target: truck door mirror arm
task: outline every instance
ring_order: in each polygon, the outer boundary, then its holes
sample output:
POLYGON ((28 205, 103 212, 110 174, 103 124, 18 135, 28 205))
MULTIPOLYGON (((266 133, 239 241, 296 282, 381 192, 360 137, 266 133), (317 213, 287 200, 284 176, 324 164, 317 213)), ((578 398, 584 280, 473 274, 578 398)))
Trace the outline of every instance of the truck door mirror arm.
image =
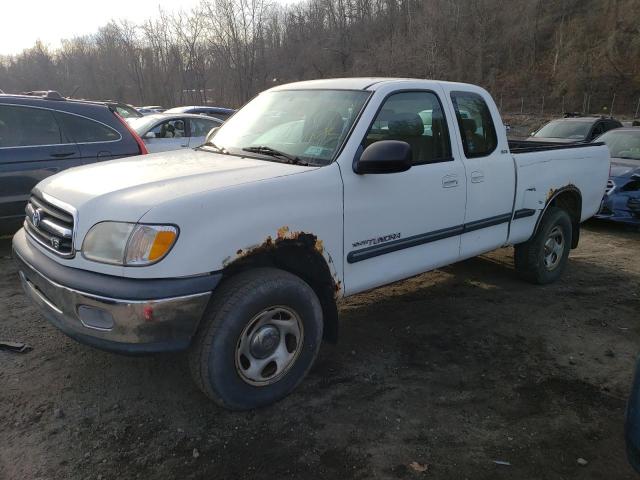
POLYGON ((370 145, 362 151, 360 147, 354 159, 353 166, 354 173, 359 174, 382 174, 403 172, 409 170, 412 165, 412 150, 410 145, 406 142, 394 140, 381 140, 370 145))

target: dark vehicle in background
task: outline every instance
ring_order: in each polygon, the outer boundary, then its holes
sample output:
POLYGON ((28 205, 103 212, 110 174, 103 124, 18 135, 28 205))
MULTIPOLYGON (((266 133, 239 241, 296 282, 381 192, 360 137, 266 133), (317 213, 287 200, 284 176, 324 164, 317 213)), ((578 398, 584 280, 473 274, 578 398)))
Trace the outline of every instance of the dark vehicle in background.
POLYGON ((116 111, 117 109, 104 102, 95 102, 65 99, 56 92, 35 92, 28 95, 0 95, 0 234, 14 233, 22 225, 25 214, 25 208, 32 188, 44 178, 70 167, 123 157, 148 153, 144 143, 116 111))
POLYGON ((632 127, 618 129, 608 132, 596 139, 596 141, 606 143, 610 150, 611 158, 610 179, 608 180, 606 192, 600 210, 596 216, 598 218, 640 226, 640 128, 632 127))
POLYGON ((543 126, 528 137, 526 141, 531 141, 553 143, 586 143, 590 142, 597 137, 610 130, 622 127, 622 124, 617 120, 613 118, 597 117, 584 117, 568 116, 564 118, 553 120, 543 126))
POLYGON ((137 109, 141 114, 145 115, 164 112, 167 109, 163 107, 158 105, 151 105, 147 106, 137 107, 137 109))
POLYGON ((165 113, 184 113, 205 115, 217 118, 226 121, 229 117, 235 113, 235 110, 227 108, 220 107, 204 106, 185 106, 181 107, 176 107, 165 111, 165 113))

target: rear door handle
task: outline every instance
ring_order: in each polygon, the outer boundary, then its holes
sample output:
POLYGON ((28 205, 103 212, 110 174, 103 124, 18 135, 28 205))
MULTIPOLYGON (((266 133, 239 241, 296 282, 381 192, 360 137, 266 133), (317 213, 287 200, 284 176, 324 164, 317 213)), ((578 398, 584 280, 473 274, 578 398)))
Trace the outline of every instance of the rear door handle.
POLYGON ((443 176, 442 183, 443 188, 449 188, 456 187, 458 184, 457 176, 453 175, 448 175, 444 177, 443 176))
POLYGON ((480 183, 484 181, 484 176, 483 172, 479 171, 475 171, 471 173, 471 182, 474 183, 480 183))
POLYGON ((49 156, 53 157, 58 158, 63 158, 68 157, 74 155, 75 152, 61 152, 59 153, 53 153, 49 156))

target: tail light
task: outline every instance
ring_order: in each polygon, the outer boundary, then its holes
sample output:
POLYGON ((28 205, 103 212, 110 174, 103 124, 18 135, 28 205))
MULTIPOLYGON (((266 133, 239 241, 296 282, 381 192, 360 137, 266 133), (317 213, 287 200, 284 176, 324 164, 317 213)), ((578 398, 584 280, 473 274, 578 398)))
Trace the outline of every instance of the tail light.
POLYGON ((131 127, 121 115, 114 111, 113 113, 134 138, 138 146, 139 150, 139 154, 143 155, 148 153, 146 146, 136 131, 131 128, 131 127))

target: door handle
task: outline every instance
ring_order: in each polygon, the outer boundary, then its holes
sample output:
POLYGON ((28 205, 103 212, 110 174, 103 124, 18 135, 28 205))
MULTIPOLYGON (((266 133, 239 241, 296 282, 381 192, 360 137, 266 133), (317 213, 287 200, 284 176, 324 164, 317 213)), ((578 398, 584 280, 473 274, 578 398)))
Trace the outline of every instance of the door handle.
POLYGON ((188 144, 181 144, 181 147, 188 147, 188 144))
POLYGON ((479 171, 475 171, 471 173, 471 182, 474 183, 480 183, 484 181, 484 176, 483 172, 479 171))
POLYGON ((455 187, 458 185, 458 181, 456 176, 454 175, 450 175, 443 177, 442 182, 443 189, 444 188, 450 188, 455 187))
POLYGON ((62 152, 58 153, 53 153, 49 156, 53 157, 58 158, 63 158, 74 155, 75 152, 62 152))

